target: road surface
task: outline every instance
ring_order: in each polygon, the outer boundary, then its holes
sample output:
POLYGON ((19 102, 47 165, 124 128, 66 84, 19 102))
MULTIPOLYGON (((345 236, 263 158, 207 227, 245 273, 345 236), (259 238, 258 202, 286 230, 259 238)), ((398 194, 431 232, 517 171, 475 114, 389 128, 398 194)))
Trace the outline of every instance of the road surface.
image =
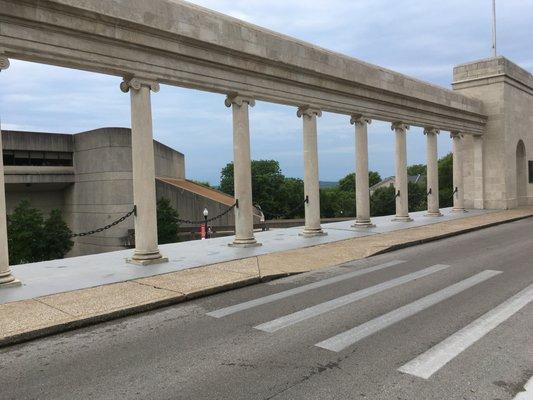
POLYGON ((148 313, 46 338, 0 350, 0 399, 9 399, 217 399, 287 399, 382 399, 386 400, 429 399, 463 400, 514 399, 533 374, 533 218, 398 251, 333 268, 239 289, 148 313))

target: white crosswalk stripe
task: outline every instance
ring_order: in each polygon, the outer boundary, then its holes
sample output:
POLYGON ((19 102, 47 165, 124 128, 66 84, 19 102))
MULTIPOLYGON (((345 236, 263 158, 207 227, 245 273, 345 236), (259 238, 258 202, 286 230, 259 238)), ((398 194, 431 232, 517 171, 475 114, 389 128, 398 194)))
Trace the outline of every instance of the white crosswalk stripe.
POLYGON ((394 260, 389 262, 340 275, 284 291, 235 305, 220 309, 207 313, 207 315, 217 318, 223 317, 258 306, 266 304, 292 296, 339 282, 359 276, 384 269, 404 263, 406 261, 398 260, 394 260))
POLYGON ((487 270, 480 273, 411 303, 390 312, 349 330, 321 342, 315 345, 318 347, 337 352, 341 351, 363 339, 392 325, 402 320, 410 317, 473 286, 476 285, 501 273, 500 271, 495 271, 487 270))
POLYGON ((254 328, 266 332, 273 332, 305 320, 325 313, 367 297, 386 290, 409 282, 443 270, 450 266, 438 264, 394 279, 371 287, 354 292, 349 294, 285 316, 279 318, 257 326, 254 328))
POLYGON ((399 371, 425 379, 429 378, 446 364, 503 322, 520 310, 533 300, 533 284, 532 284, 517 294, 465 327, 421 355, 399 368, 399 371))

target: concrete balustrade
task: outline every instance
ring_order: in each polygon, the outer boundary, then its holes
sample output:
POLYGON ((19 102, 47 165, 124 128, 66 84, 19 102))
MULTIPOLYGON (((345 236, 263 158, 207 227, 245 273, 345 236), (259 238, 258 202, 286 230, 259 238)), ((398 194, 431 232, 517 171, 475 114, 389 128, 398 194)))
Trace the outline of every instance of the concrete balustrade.
POLYGON ((158 248, 155 179, 155 167, 153 143, 153 134, 151 104, 151 91, 159 92, 159 84, 153 81, 136 78, 124 80, 120 86, 124 93, 130 92, 131 102, 132 152, 133 194, 136 208, 135 223, 135 250, 132 258, 128 262, 139 265, 147 265, 168 262, 168 259, 162 256, 158 248))
MULTIPOLYGON (((4 169, 3 158, 0 153, 0 288, 5 287, 11 287, 16 285, 20 285, 20 281, 16 280, 11 273, 9 265, 9 255, 8 248, 7 227, 5 193, 4 174, 4 169)), ((8 58, 0 54, 0 72, 8 68, 10 64, 8 58)), ((0 151, 2 148, 2 140, 1 125, 0 128, 0 151)))
POLYGON ((260 245, 254 237, 253 226, 253 214, 252 191, 250 141, 249 114, 249 107, 255 106, 255 102, 253 99, 235 95, 229 95, 225 101, 225 105, 232 108, 233 118, 233 136, 234 158, 234 192, 235 198, 238 204, 235 210, 235 238, 233 242, 230 246, 239 247, 251 247, 260 245))
POLYGON ((438 151, 437 136, 440 131, 434 128, 426 128, 424 132, 427 142, 427 194, 427 216, 434 217, 442 216, 439 207, 439 187, 438 164, 438 151))
POLYGON ((317 131, 317 118, 322 115, 322 111, 306 107, 300 107, 296 115, 303 120, 303 141, 304 163, 304 195, 307 200, 305 204, 305 227, 301 235, 305 237, 309 237, 325 235, 321 227, 320 214, 320 196, 319 185, 318 162, 317 131))
POLYGON ((391 129, 395 132, 395 174, 396 204, 396 214, 392 221, 403 222, 408 222, 413 220, 409 217, 408 207, 408 186, 407 163, 406 133, 409 128, 409 126, 401 122, 392 123, 391 129))
POLYGON ((356 169, 355 177, 356 179, 356 221, 353 227, 373 227, 370 217, 370 199, 369 182, 368 159, 368 136, 367 131, 368 125, 372 120, 361 115, 354 115, 351 119, 351 124, 355 126, 356 169))
POLYGON ((465 212, 464 201, 463 167, 464 164, 463 159, 463 137, 461 133, 457 132, 452 132, 450 136, 452 140, 453 164, 453 184, 454 188, 453 205, 452 212, 465 212))

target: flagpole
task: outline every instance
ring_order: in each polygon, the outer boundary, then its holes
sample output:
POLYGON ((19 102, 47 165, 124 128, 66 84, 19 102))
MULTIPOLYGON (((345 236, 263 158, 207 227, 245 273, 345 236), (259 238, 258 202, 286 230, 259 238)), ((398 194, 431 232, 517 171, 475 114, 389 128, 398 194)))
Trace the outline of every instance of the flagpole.
POLYGON ((496 24, 496 0, 492 0, 493 21, 493 46, 492 45, 493 51, 493 56, 496 57, 497 57, 497 43, 496 24))

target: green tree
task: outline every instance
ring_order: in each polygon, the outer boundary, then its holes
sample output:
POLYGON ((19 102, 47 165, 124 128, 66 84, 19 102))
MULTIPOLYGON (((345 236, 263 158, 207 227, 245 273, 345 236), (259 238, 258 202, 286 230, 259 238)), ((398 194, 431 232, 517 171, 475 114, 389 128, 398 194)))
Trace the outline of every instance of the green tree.
POLYGON ((304 184, 302 179, 296 178, 285 178, 281 189, 282 199, 284 199, 284 205, 283 214, 286 214, 286 218, 303 218, 304 214, 304 207, 303 203, 304 199, 304 184))
POLYGON ((321 214, 321 218, 350 217, 355 217, 355 201, 354 192, 350 192, 344 191, 337 187, 332 188, 325 188, 320 190, 321 214))
POLYGON ((43 240, 45 234, 43 225, 44 221, 42 213, 31 206, 28 200, 22 200, 8 219, 8 243, 10 264, 13 265, 42 261, 43 257, 44 245, 43 240))
POLYGON ((409 211, 412 212, 419 211, 423 211, 427 209, 427 192, 425 182, 420 183, 408 182, 408 199, 409 211))
POLYGON ((378 216, 395 215, 395 188, 391 186, 377 188, 371 197, 371 216, 378 216))
MULTIPOLYGON (((343 191, 348 192, 355 192, 355 173, 350 173, 340 180, 339 181, 338 188, 343 191)), ((379 173, 374 171, 369 171, 369 187, 381 182, 381 177, 379 173)))
POLYGON ((407 167, 407 172, 409 176, 426 175, 427 173, 427 169, 425 164, 415 164, 407 167))
POLYGON ((452 197, 454 188, 453 185, 453 157, 452 153, 450 153, 438 160, 439 182, 439 203, 440 207, 449 207, 453 205, 453 197, 452 197))
POLYGON ((71 250, 74 243, 71 239, 72 232, 62 218, 61 210, 56 209, 51 211, 49 218, 44 223, 44 229, 45 235, 43 239, 44 243, 43 260, 48 260, 61 259, 71 250))
MULTIPOLYGON (((274 160, 253 160, 251 164, 253 203, 261 206, 264 211, 276 214, 281 214, 285 208, 285 202, 283 196, 282 186, 285 180, 285 178, 282 173, 278 162, 274 160)), ((233 163, 229 163, 222 169, 221 176, 220 190, 234 197, 234 188, 233 183, 234 167, 233 163)))
POLYGON ((157 220, 158 242, 160 244, 175 243, 179 241, 178 232, 179 224, 176 220, 179 216, 178 212, 171 206, 170 201, 166 198, 160 198, 157 203, 157 220))

